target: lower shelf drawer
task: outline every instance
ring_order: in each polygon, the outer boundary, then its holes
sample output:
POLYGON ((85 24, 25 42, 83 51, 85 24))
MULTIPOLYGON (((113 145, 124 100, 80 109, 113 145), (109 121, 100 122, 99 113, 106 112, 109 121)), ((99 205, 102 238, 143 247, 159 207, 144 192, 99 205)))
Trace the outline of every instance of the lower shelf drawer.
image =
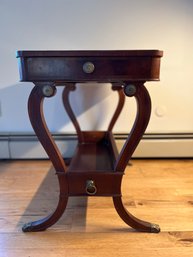
POLYGON ((103 172, 99 171, 95 172, 94 171, 92 172, 70 172, 66 174, 69 187, 69 196, 120 196, 121 194, 121 187, 122 173, 114 172, 103 172), (93 191, 88 189, 88 183, 92 181, 93 183, 93 191))

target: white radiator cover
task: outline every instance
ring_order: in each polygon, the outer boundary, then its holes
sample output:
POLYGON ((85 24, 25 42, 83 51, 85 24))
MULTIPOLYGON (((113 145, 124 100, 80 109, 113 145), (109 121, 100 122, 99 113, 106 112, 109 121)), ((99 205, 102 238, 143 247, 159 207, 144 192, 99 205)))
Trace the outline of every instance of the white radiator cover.
MULTIPOLYGON (((193 157, 193 134, 146 134, 143 138, 135 151, 133 155, 134 158, 189 158, 193 157)), ((47 159, 48 157, 43 148, 39 142, 36 136, 31 134, 13 134, 9 135, 3 134, 0 137, 0 159, 47 159)), ((75 134, 54 134, 53 136, 58 147, 62 154, 65 158, 69 158, 73 155, 75 147, 76 147, 77 139, 75 134)), ((116 134, 114 135, 119 152, 120 151, 127 137, 127 134, 116 134)))

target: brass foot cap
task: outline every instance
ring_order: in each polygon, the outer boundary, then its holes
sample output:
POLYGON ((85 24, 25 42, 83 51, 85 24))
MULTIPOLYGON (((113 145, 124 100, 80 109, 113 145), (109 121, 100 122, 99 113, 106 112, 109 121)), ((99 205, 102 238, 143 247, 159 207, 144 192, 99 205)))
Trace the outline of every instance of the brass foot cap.
POLYGON ((151 224, 151 233, 159 233, 160 232, 160 228, 159 225, 155 224, 151 224))
POLYGON ((31 221, 30 223, 26 223, 22 228, 22 231, 25 232, 31 232, 33 228, 31 221))

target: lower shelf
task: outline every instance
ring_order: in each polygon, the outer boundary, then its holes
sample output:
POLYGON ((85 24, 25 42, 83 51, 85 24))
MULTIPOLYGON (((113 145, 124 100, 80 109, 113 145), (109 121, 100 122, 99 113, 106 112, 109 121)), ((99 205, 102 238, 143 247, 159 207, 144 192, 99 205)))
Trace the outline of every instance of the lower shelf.
POLYGON ((91 196, 86 188, 89 181, 94 183, 96 189, 92 196, 120 196, 121 181, 123 173, 117 172, 114 169, 114 164, 116 160, 116 147, 111 133, 107 132, 94 132, 90 131, 88 132, 84 132, 84 141, 78 144, 74 155, 67 170, 66 175, 68 183, 69 189, 69 196, 91 196))
POLYGON ((85 140, 83 143, 79 143, 76 148, 75 153, 72 159, 68 169, 68 172, 75 172, 82 171, 80 172, 97 171, 103 171, 112 172, 114 171, 115 155, 113 149, 115 148, 115 144, 112 137, 111 137, 109 132, 97 132, 97 135, 94 139, 95 132, 90 131, 84 133, 85 140), (92 140, 90 140, 91 138, 92 136, 92 140))
POLYGON ((109 150, 107 146, 97 143, 99 144, 82 144, 78 145, 74 156, 72 160, 68 169, 68 171, 77 172, 75 171, 80 171, 84 172, 89 171, 96 171, 94 170, 101 171, 113 171, 113 162, 112 157, 109 150))

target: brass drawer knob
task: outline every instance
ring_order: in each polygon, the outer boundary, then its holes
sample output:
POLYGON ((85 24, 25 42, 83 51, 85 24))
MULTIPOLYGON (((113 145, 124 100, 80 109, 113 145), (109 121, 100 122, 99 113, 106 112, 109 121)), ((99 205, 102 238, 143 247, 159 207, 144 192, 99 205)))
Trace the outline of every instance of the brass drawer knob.
POLYGON ((86 183, 86 193, 89 195, 95 195, 97 191, 97 189, 93 180, 87 180, 86 183))
POLYGON ((83 70, 85 73, 89 73, 88 74, 93 72, 95 68, 94 64, 91 62, 87 62, 83 64, 83 70))

